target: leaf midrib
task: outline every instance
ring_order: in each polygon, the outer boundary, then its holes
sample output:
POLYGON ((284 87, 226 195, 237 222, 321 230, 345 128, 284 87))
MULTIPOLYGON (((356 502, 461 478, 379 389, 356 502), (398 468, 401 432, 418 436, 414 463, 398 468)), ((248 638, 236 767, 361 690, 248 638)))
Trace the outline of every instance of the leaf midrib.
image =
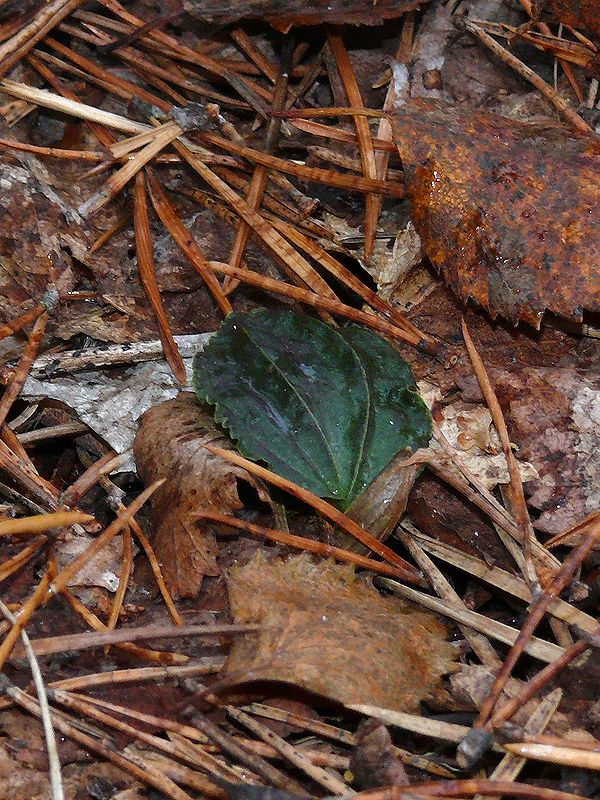
MULTIPOLYGON (((261 353, 292 391, 304 407, 309 416, 313 421, 316 428, 325 444, 325 448, 337 477, 337 488, 331 487, 331 484, 323 476, 323 483, 333 490, 334 496, 339 495, 343 490, 341 476, 328 440, 325 434, 306 401, 300 393, 288 379, 285 374, 257 341, 251 336, 249 331, 242 324, 240 327, 249 340, 261 353)), ((364 369, 355 351, 346 341, 343 337, 336 333, 341 342, 347 345, 359 365, 364 378, 365 376, 364 369)), ((321 470, 311 457, 305 450, 301 448, 307 459, 314 467, 317 474, 321 474, 321 470)), ((340 497, 337 499, 345 501, 348 493, 344 493, 344 497, 340 497)), ((364 436, 361 448, 361 453, 364 446, 364 436)), ((367 402, 369 402, 369 394, 367 390, 367 402)))

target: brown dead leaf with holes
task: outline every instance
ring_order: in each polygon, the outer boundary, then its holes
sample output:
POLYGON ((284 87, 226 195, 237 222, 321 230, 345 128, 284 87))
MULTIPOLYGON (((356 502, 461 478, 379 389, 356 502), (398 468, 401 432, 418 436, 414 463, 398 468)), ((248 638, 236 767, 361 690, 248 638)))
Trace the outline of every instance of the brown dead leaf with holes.
POLYGON ((205 575, 215 576, 220 573, 216 562, 217 550, 215 537, 195 515, 200 508, 210 508, 229 515, 243 507, 237 492, 237 481, 242 480, 253 486, 264 500, 269 499, 266 491, 248 472, 207 451, 203 445, 208 444, 229 449, 232 443, 215 424, 211 414, 204 412, 193 395, 183 392, 177 397, 153 407, 142 415, 134 446, 134 451, 139 473, 147 485, 160 478, 167 478, 166 482, 156 491, 152 499, 153 542, 166 583, 175 597, 195 597, 200 590, 205 575))
POLYGON ((254 681, 278 681, 291 684, 346 704, 369 703, 397 710, 412 710, 438 686, 442 676, 453 669, 454 648, 445 640, 445 629, 433 616, 416 610, 394 597, 382 597, 377 590, 358 578, 351 567, 327 561, 315 563, 305 554, 285 560, 269 560, 259 552, 249 564, 232 569, 227 580, 231 607, 235 622, 256 622, 262 627, 258 633, 236 639, 224 670, 232 686, 254 681))
POLYGON ((528 125, 485 112, 452 108, 417 100, 396 113, 393 123, 394 139, 403 162, 407 187, 412 203, 412 217, 428 258, 462 300, 473 299, 495 318, 498 314, 515 323, 521 319, 538 329, 545 311, 580 322, 584 310, 600 312, 600 238, 597 223, 600 207, 600 185, 597 180, 600 163, 600 144, 560 129, 528 125))

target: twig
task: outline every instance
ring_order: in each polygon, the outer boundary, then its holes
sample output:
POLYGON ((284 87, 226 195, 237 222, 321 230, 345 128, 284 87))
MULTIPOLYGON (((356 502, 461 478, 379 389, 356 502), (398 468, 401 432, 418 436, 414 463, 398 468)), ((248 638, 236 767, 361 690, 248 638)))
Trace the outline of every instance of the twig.
POLYGON ((70 691, 91 688, 98 686, 155 680, 164 680, 172 678, 190 677, 218 672, 224 664, 225 658, 218 657, 206 657, 184 665, 151 667, 131 668, 93 673, 55 681, 49 684, 49 688, 58 688, 70 691))
POLYGON ((254 625, 226 624, 208 625, 203 624, 175 625, 154 624, 136 628, 123 628, 101 632, 88 632, 84 633, 42 638, 32 640, 32 645, 37 655, 47 655, 71 650, 75 651, 99 647, 116 643, 158 638, 172 638, 190 636, 201 636, 234 635, 258 630, 260 626, 254 625))
POLYGON ((514 756, 524 760, 530 759, 567 766, 574 769, 591 769, 600 772, 600 752, 590 752, 570 747, 567 738, 563 746, 559 746, 529 741, 504 744, 505 749, 514 756))
POLYGON ((37 319, 22 355, 20 362, 15 371, 11 382, 3 394, 0 400, 0 430, 5 422, 12 406, 19 394, 25 381, 37 354, 45 331, 48 320, 48 313, 44 312, 37 319))

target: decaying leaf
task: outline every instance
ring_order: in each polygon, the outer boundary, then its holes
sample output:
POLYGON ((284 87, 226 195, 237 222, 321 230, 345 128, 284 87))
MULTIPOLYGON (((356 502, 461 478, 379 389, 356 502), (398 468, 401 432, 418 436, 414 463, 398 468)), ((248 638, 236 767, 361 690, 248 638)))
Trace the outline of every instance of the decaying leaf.
POLYGON ((236 622, 253 622, 261 625, 260 632, 235 641, 225 668, 235 685, 251 681, 282 681, 345 703, 371 703, 398 710, 414 709, 438 684, 442 676, 453 668, 453 648, 445 640, 445 630, 434 617, 414 610, 394 597, 384 598, 372 587, 358 579, 351 568, 328 561, 315 564, 306 555, 268 562, 260 552, 253 561, 242 567, 232 569, 228 581, 231 608, 236 622))
POLYGON ((356 735, 357 742, 350 757, 350 770, 354 776, 357 784, 361 789, 373 789, 381 786, 404 785, 409 783, 405 769, 396 752, 389 732, 383 723, 374 719, 364 719, 359 725, 356 735))
POLYGON ((301 3, 296 0, 235 0, 227 2, 220 0, 184 0, 184 5, 191 14, 205 21, 222 23, 236 22, 245 17, 269 20, 275 27, 285 30, 293 25, 314 25, 324 23, 363 25, 381 25, 385 20, 399 17, 404 13, 422 4, 422 0, 371 0, 367 3, 362 0, 329 0, 328 4, 317 0, 301 3))
POLYGON ((194 358, 194 389, 201 400, 215 405, 215 419, 229 430, 245 456, 266 461, 279 474, 346 509, 400 451, 411 452, 428 443, 431 433, 431 417, 415 386, 410 367, 383 338, 356 326, 335 328, 305 315, 261 310, 245 314, 231 314, 203 351, 194 358))
POLYGON ((494 317, 499 314, 512 321, 524 320, 538 329, 545 310, 573 320, 581 320, 583 311, 600 311, 600 242, 596 222, 600 208, 600 186, 596 180, 600 163, 600 147, 590 139, 574 137, 561 129, 544 129, 519 123, 490 113, 444 107, 417 100, 397 113, 393 123, 395 141, 404 165, 407 188, 413 204, 413 219, 427 255, 454 291, 464 300, 472 298, 494 317))
POLYGON ((237 481, 242 480, 254 486, 263 499, 268 499, 265 491, 248 472, 208 452, 203 446, 209 443, 222 448, 232 448, 231 442, 215 425, 210 415, 202 411, 192 394, 182 393, 177 397, 152 408, 142 416, 134 448, 139 473, 146 484, 163 477, 168 479, 155 493, 152 500, 152 513, 155 549, 167 584, 175 596, 192 597, 198 593, 205 575, 218 575, 216 542, 213 534, 206 531, 194 518, 198 508, 212 508, 223 513, 232 513, 242 507, 237 490, 237 481))
MULTIPOLYGON (((120 534, 84 565, 68 584, 70 586, 98 586, 114 593, 118 589, 119 578, 123 557, 123 541, 120 534)), ((67 540, 59 541, 55 549, 58 569, 62 568, 79 556, 93 542, 93 537, 85 533, 71 535, 67 540)), ((133 553, 137 552, 136 546, 133 553)))

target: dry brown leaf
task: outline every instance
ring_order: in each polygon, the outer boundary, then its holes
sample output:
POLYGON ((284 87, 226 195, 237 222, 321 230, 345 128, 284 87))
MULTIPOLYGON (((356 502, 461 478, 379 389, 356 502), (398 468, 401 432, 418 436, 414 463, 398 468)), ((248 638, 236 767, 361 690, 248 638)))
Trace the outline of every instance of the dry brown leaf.
POLYGON ((203 445, 209 444, 228 449, 232 447, 231 441, 216 427, 211 415, 203 411, 193 395, 184 393, 152 408, 143 414, 134 446, 134 451, 139 473, 146 484, 165 476, 168 480, 155 493, 151 502, 155 549, 167 584, 174 596, 193 597, 199 592, 205 575, 218 576, 219 570, 216 561, 217 550, 215 538, 195 516, 199 508, 211 508, 225 514, 232 513, 242 507, 237 490, 237 481, 242 480, 254 486, 264 500, 268 495, 250 474, 206 450, 203 445))
POLYGON ((538 329, 545 310, 579 322, 584 310, 600 311, 600 242, 596 222, 600 208, 600 186, 596 178, 600 161, 600 147, 591 139, 577 138, 560 129, 544 129, 520 123, 489 113, 445 107, 417 100, 397 113, 393 121, 394 137, 405 169, 407 189, 413 204, 413 219, 427 256, 462 300, 473 299, 494 317, 499 314, 512 321, 525 320, 538 329))
POLYGON ((261 632, 235 641, 225 669, 233 684, 269 680, 286 682, 344 703, 368 703, 398 710, 415 709, 420 701, 430 694, 453 665, 453 648, 445 640, 445 630, 433 616, 415 610, 394 597, 384 598, 372 587, 358 579, 351 568, 328 561, 314 562, 305 554, 286 560, 268 561, 260 552, 251 563, 231 570, 228 581, 231 608, 236 622, 253 622, 261 625, 261 632))

